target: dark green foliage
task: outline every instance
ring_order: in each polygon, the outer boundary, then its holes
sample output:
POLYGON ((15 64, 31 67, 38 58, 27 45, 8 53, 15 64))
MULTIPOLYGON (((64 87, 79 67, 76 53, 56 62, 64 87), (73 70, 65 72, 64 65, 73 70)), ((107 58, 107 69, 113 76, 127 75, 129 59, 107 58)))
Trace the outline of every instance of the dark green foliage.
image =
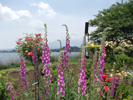
POLYGON ((90 20, 90 25, 93 26, 97 26, 97 29, 91 33, 91 40, 95 41, 93 42, 97 42, 101 43, 100 42, 102 35, 101 35, 103 31, 106 27, 111 27, 112 29, 106 33, 107 37, 106 40, 109 41, 113 41, 111 40, 118 42, 119 42, 124 39, 130 40, 133 41, 132 36, 133 38, 133 1, 131 0, 128 1, 128 2, 121 4, 123 3, 118 3, 114 4, 108 9, 103 9, 102 11, 98 11, 100 12, 95 16, 96 18, 92 20, 90 20))
POLYGON ((10 64, 13 68, 20 67, 20 63, 18 62, 13 62, 10 64))
POLYGON ((79 58, 79 56, 75 57, 70 58, 69 62, 78 62, 79 58))
POLYGON ((116 97, 114 98, 119 98, 118 95, 120 95, 121 99, 128 98, 132 95, 132 92, 131 92, 133 88, 132 86, 130 86, 132 85, 127 82, 121 82, 120 84, 116 86, 116 90, 117 90, 115 94, 116 97))
POLYGON ((4 69, 8 69, 13 67, 10 65, 0 65, 0 70, 4 69))
POLYGON ((93 74, 92 69, 91 69, 93 65, 93 59, 86 59, 86 78, 89 79, 91 74, 93 74))
POLYGON ((116 69, 120 69, 121 66, 122 68, 122 66, 128 69, 129 68, 131 68, 132 70, 133 66, 133 58, 129 57, 128 56, 124 54, 120 54, 120 55, 115 56, 116 62, 116 69))
POLYGON ((58 58, 51 56, 50 57, 50 62, 53 63, 58 62, 58 58))
POLYGON ((7 83, 8 79, 8 75, 6 76, 2 76, 0 73, 0 100, 9 100, 10 94, 9 96, 8 92, 5 87, 7 83))

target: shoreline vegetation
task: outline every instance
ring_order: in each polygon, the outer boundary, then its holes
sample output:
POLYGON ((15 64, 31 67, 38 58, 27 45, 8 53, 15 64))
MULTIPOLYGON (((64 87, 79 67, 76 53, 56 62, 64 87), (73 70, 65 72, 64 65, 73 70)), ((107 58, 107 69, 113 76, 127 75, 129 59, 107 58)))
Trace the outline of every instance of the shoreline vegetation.
MULTIPOLYGON (((12 49, 8 50, 0 50, 0 53, 16 53, 18 51, 15 49, 12 49)), ((75 46, 71 46, 71 48, 70 52, 80 52, 80 47, 75 46)), ((50 49, 51 52, 59 52, 60 49, 50 49)), ((63 48, 64 50, 64 47, 63 48)))

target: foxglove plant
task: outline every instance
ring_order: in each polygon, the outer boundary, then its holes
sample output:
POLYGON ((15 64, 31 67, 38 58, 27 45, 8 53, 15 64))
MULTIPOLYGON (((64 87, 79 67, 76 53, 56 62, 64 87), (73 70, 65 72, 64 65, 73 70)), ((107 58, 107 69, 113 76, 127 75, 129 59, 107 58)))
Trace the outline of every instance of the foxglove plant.
MULTIPOLYGON (((64 65, 63 65, 66 70, 67 67, 67 63, 68 65, 69 57, 67 53, 69 49, 70 50, 70 39, 67 25, 63 24, 64 27, 65 25, 66 31, 66 46, 65 46, 63 55, 64 61, 64 65)), ((71 52, 69 50, 69 54, 71 54, 71 52)))
POLYGON ((65 95, 65 90, 64 92, 63 87, 65 87, 64 78, 63 73, 64 75, 63 70, 63 61, 62 63, 63 59, 63 56, 62 55, 63 51, 60 51, 59 60, 59 62, 56 68, 57 70, 58 75, 56 76, 58 77, 57 84, 58 85, 57 94, 58 96, 61 92, 64 97, 65 95))
POLYGON ((111 97, 115 96, 114 95, 115 90, 114 90, 116 86, 116 78, 115 80, 116 76, 114 74, 114 77, 112 81, 112 88, 111 86, 112 90, 111 93, 111 97))
POLYGON ((106 32, 112 28, 108 27, 106 28, 105 28, 102 34, 101 47, 100 54, 101 52, 100 58, 99 56, 100 59, 99 60, 100 64, 99 69, 99 76, 97 76, 97 80, 101 85, 102 83, 101 79, 102 81, 102 76, 104 68, 105 60, 104 62, 105 52, 105 42, 106 32))
POLYGON ((24 57, 23 59, 21 55, 20 57, 20 65, 21 63, 20 68, 20 73, 19 74, 21 75, 21 79, 24 86, 24 88, 25 90, 23 91, 27 91, 27 85, 28 85, 26 81, 26 74, 25 76, 26 72, 25 66, 24 57))
POLYGON ((11 100, 15 100, 14 95, 15 88, 14 90, 11 80, 9 78, 9 85, 6 85, 6 89, 9 91, 9 95, 11 95, 11 100))
MULTIPOLYGON (((45 37, 44 37, 44 41, 46 42, 44 43, 44 47, 42 52, 42 64, 43 64, 43 70, 42 70, 42 73, 46 74, 44 76, 43 78, 46 79, 46 82, 48 84, 50 82, 51 83, 51 77, 52 77, 52 75, 49 68, 48 67, 49 64, 51 66, 52 65, 50 61, 50 58, 49 55, 50 55, 50 51, 47 42, 49 41, 47 40, 47 27, 46 24, 44 26, 45 27, 45 37), (47 78, 47 79, 46 78, 47 78)), ((48 89, 46 90, 46 94, 45 95, 46 97, 48 97, 48 89)))
POLYGON ((98 76, 99 79, 98 80, 101 85, 101 82, 104 68, 105 60, 104 62, 105 52, 105 44, 104 42, 103 47, 101 53, 101 57, 99 61, 100 61, 99 74, 99 78, 98 76))
POLYGON ((83 46, 81 60, 81 64, 80 77, 78 81, 78 85, 81 87, 78 88, 78 92, 79 94, 81 90, 81 94, 84 95, 86 92, 86 74, 85 69, 86 63, 85 50, 85 35, 83 41, 83 46))
POLYGON ((37 63, 35 52, 34 48, 33 50, 32 53, 33 51, 33 56, 32 57, 33 63, 35 68, 36 76, 38 76, 38 72, 37 63))

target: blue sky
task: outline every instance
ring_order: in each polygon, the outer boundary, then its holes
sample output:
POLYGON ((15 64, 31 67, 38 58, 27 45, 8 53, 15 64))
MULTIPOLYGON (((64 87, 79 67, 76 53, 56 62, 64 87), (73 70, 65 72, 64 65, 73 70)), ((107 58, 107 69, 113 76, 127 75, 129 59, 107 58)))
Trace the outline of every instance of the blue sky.
MULTIPOLYGON (((59 48, 59 44, 57 41, 59 38, 62 42, 64 46, 65 43, 65 28, 61 26, 63 25, 61 24, 66 24, 68 27, 71 39, 71 46, 80 46, 82 42, 82 38, 84 34, 84 26, 85 22, 95 18, 94 15, 96 15, 100 10, 108 8, 113 4, 116 2, 121 2, 121 0, 0 0, 0 49, 7 49, 14 48, 16 44, 17 39, 21 37, 25 37, 23 33, 40 33, 44 34, 43 24, 46 23, 48 28, 48 41, 50 48, 59 48)), ((95 28, 90 27, 89 32, 93 31, 95 28)), ((126 1, 128 0, 123 0, 126 1)))

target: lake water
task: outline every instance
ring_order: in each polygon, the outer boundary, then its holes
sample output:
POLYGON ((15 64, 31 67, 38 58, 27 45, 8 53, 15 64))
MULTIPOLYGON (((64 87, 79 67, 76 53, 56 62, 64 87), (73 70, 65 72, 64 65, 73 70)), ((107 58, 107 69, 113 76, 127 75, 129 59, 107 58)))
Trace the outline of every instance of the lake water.
MULTIPOLYGON (((0 64, 7 65, 5 64, 10 64, 10 63, 19 61, 19 57, 20 57, 18 53, 0 53, 0 64)), ((81 53, 79 52, 71 52, 71 54, 69 54, 69 57, 74 57, 79 55, 81 53)), ((58 57, 59 52, 53 52, 52 51, 51 56, 58 57)))

